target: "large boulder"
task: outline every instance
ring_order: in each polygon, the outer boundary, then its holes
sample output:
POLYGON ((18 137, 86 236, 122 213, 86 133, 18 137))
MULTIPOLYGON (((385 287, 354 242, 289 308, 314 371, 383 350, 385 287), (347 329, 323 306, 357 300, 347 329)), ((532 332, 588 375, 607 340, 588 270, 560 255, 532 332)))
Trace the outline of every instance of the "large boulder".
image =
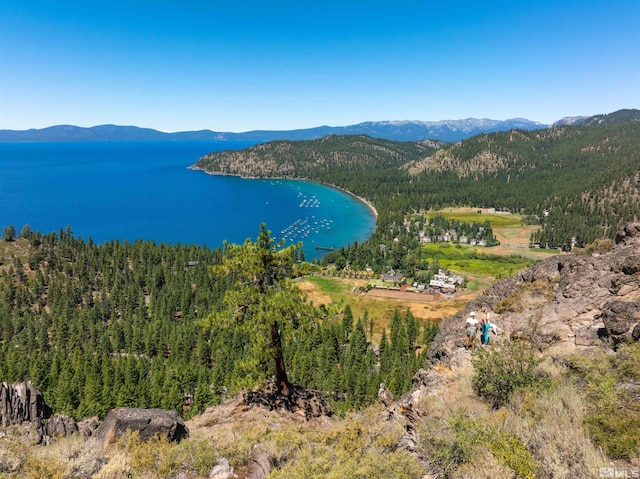
POLYGON ((637 302, 613 300, 606 303, 602 309, 600 316, 604 324, 608 334, 616 342, 632 338, 636 340, 638 334, 636 329, 640 324, 640 303, 637 302))
POLYGON ((96 442, 104 446, 114 444, 128 432, 138 432, 142 440, 147 440, 155 436, 166 438, 171 441, 179 441, 190 436, 189 432, 183 420, 178 415, 176 411, 159 409, 117 408, 110 411, 104 421, 95 431, 92 437, 96 442))

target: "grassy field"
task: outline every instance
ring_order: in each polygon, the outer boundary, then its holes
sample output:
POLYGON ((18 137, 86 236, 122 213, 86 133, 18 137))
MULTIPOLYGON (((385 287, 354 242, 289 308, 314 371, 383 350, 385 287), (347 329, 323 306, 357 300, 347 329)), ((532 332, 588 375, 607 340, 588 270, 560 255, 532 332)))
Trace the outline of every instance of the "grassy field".
POLYGON ((474 208, 463 207, 459 208, 447 208, 440 210, 427 212, 427 215, 432 214, 441 214, 450 219, 457 219, 461 221, 474 222, 484 221, 488 219, 491 221, 493 227, 495 222, 495 226, 517 226, 521 224, 522 219, 521 215, 517 214, 499 212, 495 212, 485 208, 474 208))
POLYGON ((529 258, 542 259, 560 252, 554 249, 545 249, 522 247, 528 245, 531 235, 540 228, 536 225, 528 225, 523 222, 523 216, 519 214, 493 212, 487 209, 477 208, 448 208, 441 210, 427 213, 427 215, 434 214, 441 214, 448 219, 474 223, 489 221, 497 240, 508 245, 502 244, 496 247, 486 248, 478 248, 478 251, 483 251, 495 255, 519 255, 529 258))
POLYGON ((480 291, 468 291, 457 295, 452 299, 430 302, 376 298, 359 294, 358 288, 367 284, 368 280, 359 279, 316 276, 308 276, 297 281, 298 286, 307 294, 308 299, 316 305, 336 304, 343 308, 348 304, 351 308, 355 320, 362 318, 366 309, 369 318, 374 321, 373 342, 378 342, 383 328, 389 332, 389 324, 395 310, 398 309, 403 315, 408 308, 416 318, 422 322, 429 321, 439 322, 446 317, 450 316, 463 309, 466 303, 477 295, 480 291))
POLYGON ((519 270, 535 264, 537 257, 513 254, 509 255, 503 254, 498 254, 498 247, 487 248, 448 243, 446 244, 426 244, 422 246, 423 252, 430 257, 437 260, 442 267, 465 277, 470 275, 485 277, 491 281, 509 276, 519 270))

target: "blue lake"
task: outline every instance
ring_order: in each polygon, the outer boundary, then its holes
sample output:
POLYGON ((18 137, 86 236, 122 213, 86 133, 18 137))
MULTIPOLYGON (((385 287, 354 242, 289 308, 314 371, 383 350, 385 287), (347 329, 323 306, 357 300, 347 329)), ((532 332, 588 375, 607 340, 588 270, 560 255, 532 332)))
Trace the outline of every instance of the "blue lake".
POLYGON ((318 258, 327 252, 316 247, 342 247, 352 242, 366 240, 375 229, 375 216, 365 204, 343 191, 308 181, 244 179, 226 176, 214 176, 186 168, 207 152, 249 147, 256 142, 222 141, 163 141, 120 142, 20 143, 0 142, 0 229, 12 223, 18 231, 27 223, 32 229, 46 233, 70 226, 74 235, 100 243, 114 239, 133 241, 139 239, 168 243, 197 244, 218 247, 224 240, 240 244, 247 238, 255 239, 263 221, 276 239, 283 238, 289 243, 303 241, 306 259, 318 258))

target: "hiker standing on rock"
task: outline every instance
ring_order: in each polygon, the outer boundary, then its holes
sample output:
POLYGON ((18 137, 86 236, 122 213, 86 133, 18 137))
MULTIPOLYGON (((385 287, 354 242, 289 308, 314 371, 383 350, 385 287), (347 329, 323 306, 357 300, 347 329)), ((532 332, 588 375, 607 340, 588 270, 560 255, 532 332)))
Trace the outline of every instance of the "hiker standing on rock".
POLYGON ((482 308, 483 315, 480 326, 481 332, 481 345, 488 345, 489 343, 490 315, 486 307, 482 308))
POLYGON ((478 327, 478 321, 475 316, 475 312, 472 311, 466 321, 466 338, 465 349, 469 349, 471 346, 472 354, 475 350, 476 344, 476 338, 478 327))
POLYGON ((483 317, 480 325, 481 335, 481 342, 484 346, 489 344, 489 331, 492 330, 497 336, 497 326, 490 321, 490 315, 486 306, 482 308, 483 313, 483 317))

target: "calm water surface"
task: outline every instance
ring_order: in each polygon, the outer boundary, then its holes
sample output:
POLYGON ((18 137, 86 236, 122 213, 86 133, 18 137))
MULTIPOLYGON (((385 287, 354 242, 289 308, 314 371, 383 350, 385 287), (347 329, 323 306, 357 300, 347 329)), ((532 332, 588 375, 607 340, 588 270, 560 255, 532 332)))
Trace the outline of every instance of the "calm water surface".
POLYGON ((240 244, 248 237, 255 239, 262 221, 276 238, 285 238, 288 243, 303 241, 306 259, 318 257, 327 252, 315 247, 338 247, 368 238, 375 226, 375 219, 368 207, 354 197, 336 189, 305 181, 255 180, 210 175, 186 168, 206 153, 226 149, 242 149, 256 142, 218 141, 191 141, 169 142, 145 142, 0 143, 0 228, 12 223, 18 231, 26 224, 45 233, 70 226, 75 235, 101 243, 113 239, 133 241, 139 239, 170 243, 220 245, 223 240, 240 244))

